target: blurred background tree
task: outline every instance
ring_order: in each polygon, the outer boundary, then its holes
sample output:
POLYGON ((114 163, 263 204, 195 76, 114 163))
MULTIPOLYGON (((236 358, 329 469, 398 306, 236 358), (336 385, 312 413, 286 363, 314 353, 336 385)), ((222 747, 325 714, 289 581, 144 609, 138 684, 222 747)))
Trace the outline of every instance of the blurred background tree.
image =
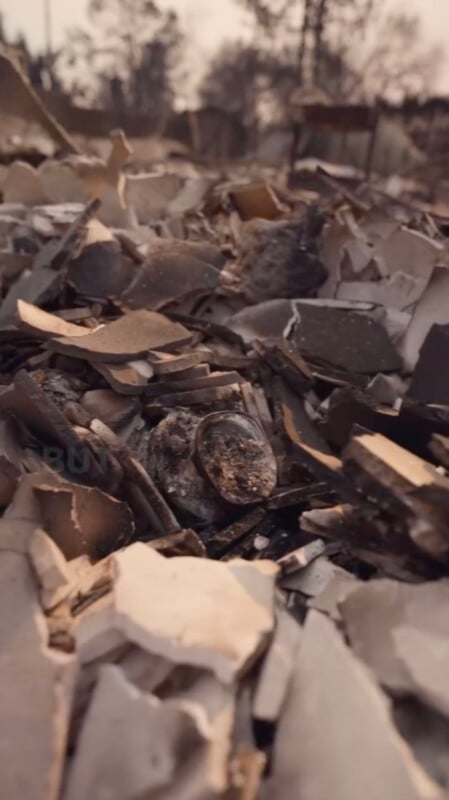
POLYGON ((201 85, 200 93, 202 101, 239 111, 254 124, 262 122, 268 116, 274 121, 286 115, 296 96, 324 98, 338 102, 372 102, 379 97, 398 100, 409 94, 419 95, 423 93, 438 69, 441 53, 438 49, 425 47, 421 42, 419 17, 411 13, 390 14, 384 0, 237 0, 251 14, 253 34, 250 43, 234 42, 225 46, 213 60, 201 85))
POLYGON ((29 48, 28 43, 24 35, 20 33, 14 37, 8 37, 5 30, 3 13, 0 11, 0 47, 13 56, 28 75, 33 86, 38 89, 59 90, 60 84, 56 68, 56 58, 50 54, 45 54, 41 52, 34 52, 29 48))
MULTIPOLYGON (((440 54, 437 49, 424 46, 421 39, 419 17, 407 12, 391 14, 387 0, 234 0, 235 5, 246 10, 247 27, 243 39, 227 42, 204 66, 197 93, 198 102, 209 107, 236 112, 254 137, 265 124, 288 124, 296 106, 306 99, 319 99, 340 102, 372 102, 379 97, 400 101, 405 96, 425 94, 437 70, 440 54)), ((175 107, 192 105, 194 79, 184 47, 184 39, 178 17, 158 0, 89 0, 86 26, 69 32, 65 45, 53 53, 31 53, 25 40, 10 41, 21 53, 32 82, 36 87, 57 90, 64 86, 76 101, 87 105, 114 109, 123 114, 147 114, 159 120, 159 131, 175 107), (180 78, 179 67, 186 69, 180 78)), ((0 39, 5 37, 0 24, 0 39)))
POLYGON ((163 117, 171 110, 175 94, 172 79, 172 72, 175 54, 178 56, 182 41, 177 15, 172 11, 162 11, 153 0, 90 0, 88 8, 88 29, 77 29, 70 32, 67 45, 59 64, 60 73, 65 75, 66 84, 76 99, 106 107, 112 107, 125 113, 157 114, 163 117))

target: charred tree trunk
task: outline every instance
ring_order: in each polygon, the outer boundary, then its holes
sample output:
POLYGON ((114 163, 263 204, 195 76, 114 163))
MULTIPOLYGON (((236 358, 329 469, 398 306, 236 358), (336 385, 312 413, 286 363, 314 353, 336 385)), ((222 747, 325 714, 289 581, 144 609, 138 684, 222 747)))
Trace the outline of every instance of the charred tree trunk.
POLYGON ((325 55, 325 46, 324 35, 326 28, 326 19, 329 9, 329 0, 318 0, 315 10, 315 14, 313 34, 313 60, 312 75, 313 87, 321 86, 322 71, 322 67, 325 55))
POLYGON ((303 24, 301 30, 301 35, 298 56, 298 72, 299 84, 302 85, 307 82, 307 68, 309 35, 311 31, 312 27, 313 12, 314 0, 305 0, 303 24))

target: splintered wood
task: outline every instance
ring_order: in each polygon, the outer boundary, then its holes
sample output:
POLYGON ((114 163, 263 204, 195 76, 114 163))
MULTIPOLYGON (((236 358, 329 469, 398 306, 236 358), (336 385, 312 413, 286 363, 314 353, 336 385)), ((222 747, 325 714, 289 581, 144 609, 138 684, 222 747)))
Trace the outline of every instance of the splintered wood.
MULTIPOLYGON (((14 162, 2 177, 3 204, 0 208, 0 598, 0 796, 6 800, 442 800, 449 793, 449 616, 449 263, 445 225, 422 211, 423 186, 396 202, 381 182, 349 186, 321 171, 310 173, 308 190, 288 190, 274 171, 238 165, 216 168, 170 161, 149 173, 137 163, 125 169, 132 152, 122 132, 114 132, 107 160, 76 156, 35 165, 14 162)), ((0 58, 0 77, 12 108, 22 104, 66 150, 75 150, 70 138, 45 111, 13 66, 0 58)))

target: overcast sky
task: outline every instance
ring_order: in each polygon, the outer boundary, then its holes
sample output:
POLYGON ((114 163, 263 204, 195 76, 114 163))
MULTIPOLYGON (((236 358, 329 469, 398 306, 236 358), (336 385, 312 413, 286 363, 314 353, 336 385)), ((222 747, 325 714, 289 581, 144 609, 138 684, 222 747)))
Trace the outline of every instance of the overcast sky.
MULTIPOLYGON (((242 36, 243 16, 232 0, 162 0, 161 5, 169 6, 177 10, 189 35, 190 40, 195 39, 195 56, 198 61, 208 57, 223 41, 242 36)), ((392 8, 415 10, 422 17, 423 39, 429 43, 438 43, 444 47, 446 60, 436 86, 431 90, 449 93, 449 0, 388 0, 392 8)), ((44 42, 44 18, 43 11, 45 0, 0 0, 0 9, 4 16, 8 33, 24 32, 32 46, 42 46, 44 42)), ((54 37, 56 45, 61 42, 68 27, 83 23, 88 0, 49 0, 52 6, 54 37)))

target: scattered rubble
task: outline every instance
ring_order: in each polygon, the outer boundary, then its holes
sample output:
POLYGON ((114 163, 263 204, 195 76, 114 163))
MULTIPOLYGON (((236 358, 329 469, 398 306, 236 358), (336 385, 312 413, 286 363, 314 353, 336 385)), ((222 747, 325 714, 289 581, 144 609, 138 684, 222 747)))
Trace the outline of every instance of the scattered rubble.
POLYGON ((227 171, 191 164, 130 170, 131 149, 122 131, 114 133, 108 160, 81 157, 71 140, 0 57, 0 83, 10 72, 24 101, 65 155, 35 166, 17 161, 2 174, 0 214, 0 505, 0 593, 5 611, 0 626, 0 773, 4 797, 31 800, 218 798, 225 800, 387 798, 441 800, 449 793, 448 589, 449 567, 449 331, 447 222, 435 216, 422 200, 422 185, 391 197, 382 179, 345 181, 340 172, 310 171, 307 188, 290 188, 269 170, 230 165, 227 171))
POLYGON ((315 611, 311 611, 308 616, 275 746, 272 775, 263 790, 262 797, 300 798, 315 800, 328 796, 347 798, 363 793, 371 798, 383 798, 386 791, 405 799, 442 797, 439 789, 421 770, 395 730, 389 714, 388 704, 369 673, 347 648, 332 623, 315 611), (351 766, 347 761, 351 752, 351 766))

